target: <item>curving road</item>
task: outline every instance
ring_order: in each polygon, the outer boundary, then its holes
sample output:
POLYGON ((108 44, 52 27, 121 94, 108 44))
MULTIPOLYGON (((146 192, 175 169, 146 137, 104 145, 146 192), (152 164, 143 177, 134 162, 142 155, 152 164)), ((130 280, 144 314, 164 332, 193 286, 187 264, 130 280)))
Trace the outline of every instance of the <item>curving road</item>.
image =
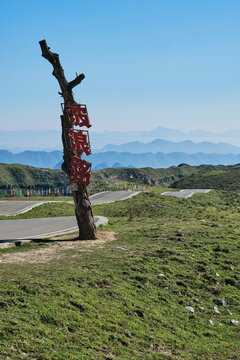
POLYGON ((26 212, 37 206, 42 205, 42 204, 47 202, 47 201, 21 200, 17 201, 13 200, 8 200, 10 201, 0 201, 0 215, 15 215, 26 212))
POLYGON ((185 198, 185 199, 190 197, 196 193, 207 193, 211 191, 211 189, 184 189, 176 192, 170 191, 164 192, 160 195, 165 195, 172 196, 180 198, 185 198))
MULTIPOLYGON (((42 218, 32 219, 10 220, 0 220, 0 243, 11 242, 15 242, 18 240, 32 240, 56 235, 60 235, 77 231, 76 218, 71 216, 71 217, 42 218)), ((102 224, 107 224, 108 220, 104 217, 97 216, 93 218, 97 227, 102 224)))
MULTIPOLYGON (((50 236, 63 234, 77 231, 78 227, 77 226, 75 217, 56 217, 54 218, 22 219, 20 220, 0 220, 0 243, 11 242, 15 242, 18 240, 31 240, 50 236)), ((97 194, 90 197, 92 205, 114 202, 127 199, 139 193, 137 192, 119 191, 121 192, 106 192, 97 194)), ((1 205, 11 214, 17 211, 24 211, 29 210, 29 206, 32 205, 38 206, 39 202, 32 201, 31 205, 29 201, 6 201, 8 206, 2 202, 0 204, 1 213, 2 211, 1 205)), ((106 224, 107 222, 106 218, 98 216, 94 218, 96 225, 106 224)))
MULTIPOLYGON (((13 200, 9 201, 0 201, 0 215, 15 215, 27 212, 33 208, 41 205, 45 203, 59 202, 61 201, 44 201, 24 200, 20 200, 16 201, 13 200)), ((115 202, 115 201, 124 200, 140 193, 136 191, 106 191, 92 195, 89 197, 92 205, 115 202)), ((73 203, 73 201, 68 201, 69 203, 73 203)))

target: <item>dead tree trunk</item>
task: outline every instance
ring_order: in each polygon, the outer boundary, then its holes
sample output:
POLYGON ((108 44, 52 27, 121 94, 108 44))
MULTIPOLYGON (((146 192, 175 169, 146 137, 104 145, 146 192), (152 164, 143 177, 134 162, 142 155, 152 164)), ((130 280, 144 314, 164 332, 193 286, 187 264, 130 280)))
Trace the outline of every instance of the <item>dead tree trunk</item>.
MULTIPOLYGON (((65 79, 64 71, 60 63, 59 56, 58 54, 51 52, 45 40, 39 41, 42 52, 42 56, 48 60, 53 65, 53 75, 57 79, 61 89, 61 93, 58 93, 64 98, 64 113, 61 117, 63 150, 64 153, 63 158, 62 170, 67 174, 70 180, 71 174, 71 160, 74 154, 70 149, 71 145, 68 136, 68 130, 73 127, 69 123, 69 119, 65 110, 67 102, 73 105, 77 104, 74 99, 72 89, 79 84, 85 78, 85 74, 76 75, 75 79, 69 82, 65 79)), ((75 204, 75 212, 79 229, 79 239, 83 240, 96 239, 96 228, 94 222, 91 206, 88 196, 86 186, 80 184, 76 184, 77 187, 75 191, 73 189, 73 196, 75 204)))

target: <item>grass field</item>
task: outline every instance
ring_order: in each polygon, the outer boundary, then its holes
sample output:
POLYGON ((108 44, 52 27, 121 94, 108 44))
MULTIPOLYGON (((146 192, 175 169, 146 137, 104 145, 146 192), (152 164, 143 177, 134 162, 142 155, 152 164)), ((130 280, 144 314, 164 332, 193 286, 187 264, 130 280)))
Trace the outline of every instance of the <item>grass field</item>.
MULTIPOLYGON (((104 183, 106 179, 117 176, 117 181, 129 182, 136 184, 148 184, 150 176, 151 184, 162 186, 169 186, 180 179, 196 174, 195 181, 200 174, 214 171, 226 173, 225 180, 229 175, 231 178, 230 171, 236 168, 235 172, 240 170, 239 165, 232 166, 212 165, 190 166, 186 164, 181 164, 178 166, 174 166, 167 168, 163 168, 155 169, 150 167, 140 168, 111 168, 98 171, 93 171, 91 177, 91 183, 89 187, 90 190, 94 190, 98 185, 104 183)), ((4 164, 0 163, 0 196, 2 199, 7 188, 7 197, 10 198, 10 187, 19 195, 19 189, 21 188, 24 196, 27 196, 27 189, 44 189, 44 193, 45 195, 45 190, 51 188, 51 190, 53 195, 54 188, 60 187, 65 189, 69 181, 63 171, 37 168, 19 164, 4 164)), ((58 199, 59 192, 53 198, 58 199)), ((36 194, 32 195, 36 200, 36 194)), ((44 194, 41 199, 46 197, 44 194)))
MULTIPOLYGON (((103 215, 109 218, 109 224, 102 229, 118 232, 118 239, 91 250, 69 249, 62 253, 61 258, 42 263, 3 263, 0 268, 0 355, 0 359, 118 359, 122 360, 153 359, 161 360, 174 359, 204 359, 227 360, 240 358, 240 337, 239 325, 232 324, 231 320, 240 321, 239 266, 240 200, 239 191, 224 192, 215 190, 207 194, 197 194, 188 199, 179 199, 160 195, 162 188, 152 188, 150 193, 143 193, 128 200, 93 207, 94 215, 103 215), (187 310, 188 305, 193 308, 194 312, 187 310)), ((35 251, 36 255, 44 249, 56 246, 56 243, 42 242, 0 251, 0 258, 18 252, 35 251)), ((61 204, 69 214, 68 204, 61 204)))
POLYGON ((195 189, 193 188, 214 189, 220 189, 236 190, 240 189, 240 168, 239 164, 233 166, 225 167, 221 169, 210 169, 206 171, 199 171, 175 182, 172 186, 176 188, 190 188, 195 189))

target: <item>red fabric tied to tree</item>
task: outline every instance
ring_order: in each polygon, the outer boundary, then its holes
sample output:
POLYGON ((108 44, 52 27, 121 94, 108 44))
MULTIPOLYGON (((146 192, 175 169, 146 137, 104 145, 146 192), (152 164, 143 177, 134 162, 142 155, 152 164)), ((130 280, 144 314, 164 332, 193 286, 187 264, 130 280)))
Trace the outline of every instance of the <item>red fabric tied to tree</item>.
POLYGON ((89 170, 91 166, 91 163, 90 163, 85 160, 83 160, 77 156, 73 156, 71 162, 71 174, 72 179, 76 181, 80 184, 87 186, 89 185, 90 181, 91 174, 89 170))
POLYGON ((66 106, 66 111, 70 116, 70 122, 69 120, 70 125, 80 126, 85 126, 88 128, 89 128, 93 125, 90 124, 89 117, 87 111, 86 105, 79 104, 73 105, 72 105, 69 103, 67 103, 66 106))
POLYGON ((72 144, 70 150, 78 154, 82 154, 84 151, 86 155, 90 155, 91 153, 90 143, 89 143, 88 139, 88 135, 82 131, 81 130, 79 131, 71 129, 69 129, 68 136, 68 137, 71 141, 72 144))

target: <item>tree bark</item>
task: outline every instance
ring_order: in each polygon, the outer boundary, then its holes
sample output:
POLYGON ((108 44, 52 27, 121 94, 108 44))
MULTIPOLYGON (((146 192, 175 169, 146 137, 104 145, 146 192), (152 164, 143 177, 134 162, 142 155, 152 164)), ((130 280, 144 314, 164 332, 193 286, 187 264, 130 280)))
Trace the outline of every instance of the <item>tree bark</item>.
MULTIPOLYGON (((66 105, 69 101, 73 105, 78 103, 74 99, 72 89, 79 84, 85 78, 84 74, 76 75, 75 79, 69 82, 65 79, 64 71, 60 63, 59 56, 58 54, 51 52, 45 40, 39 41, 42 52, 42 56, 52 64, 53 68, 53 75, 57 79, 61 89, 59 93, 64 98, 64 109, 63 114, 61 117, 62 132, 63 152, 63 160, 62 169, 68 176, 71 180, 71 160, 74 153, 70 149, 71 145, 68 136, 68 130, 73 127, 69 123, 69 118, 66 112, 66 105)), ((77 190, 72 192, 75 205, 75 212, 79 230, 79 239, 83 240, 96 239, 96 228, 94 222, 91 206, 88 196, 86 186, 77 183, 77 190)))

